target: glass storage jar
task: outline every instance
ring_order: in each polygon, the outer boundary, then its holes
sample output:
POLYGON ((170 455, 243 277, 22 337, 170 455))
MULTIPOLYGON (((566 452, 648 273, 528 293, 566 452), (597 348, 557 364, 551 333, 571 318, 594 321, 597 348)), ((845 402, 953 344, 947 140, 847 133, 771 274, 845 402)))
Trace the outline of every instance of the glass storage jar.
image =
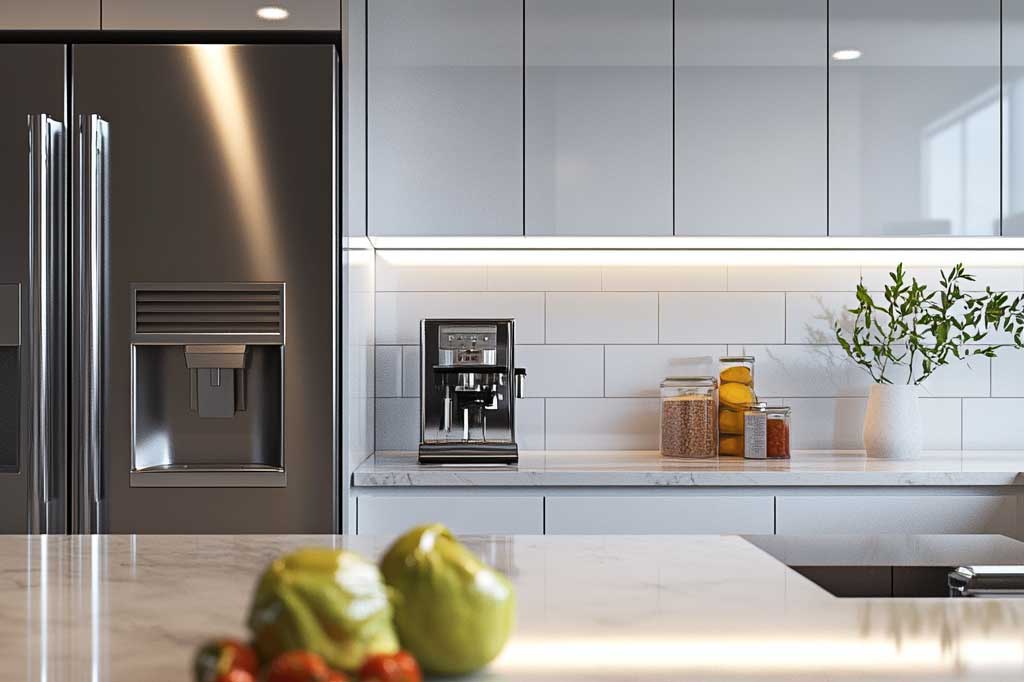
POLYGON ((709 375, 688 377, 668 377, 661 384, 660 445, 661 454, 666 457, 689 458, 714 458, 718 452, 718 409, 717 380, 709 375))
POLYGON ((719 359, 719 427, 720 433, 719 454, 725 456, 745 456, 744 428, 744 412, 758 402, 754 388, 754 366, 755 360, 753 356, 724 356, 719 359))
POLYGON ((791 407, 769 407, 765 409, 766 415, 766 451, 767 458, 790 458, 791 454, 790 447, 790 423, 791 407))

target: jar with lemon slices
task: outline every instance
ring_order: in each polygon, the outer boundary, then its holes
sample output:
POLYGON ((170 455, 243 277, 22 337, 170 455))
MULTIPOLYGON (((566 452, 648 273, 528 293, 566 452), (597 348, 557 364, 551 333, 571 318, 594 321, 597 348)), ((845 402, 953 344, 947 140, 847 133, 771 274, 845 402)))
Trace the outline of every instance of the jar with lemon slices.
POLYGON ((727 356, 719 358, 719 455, 743 457, 744 453, 744 412, 758 401, 754 388, 754 356, 727 356))

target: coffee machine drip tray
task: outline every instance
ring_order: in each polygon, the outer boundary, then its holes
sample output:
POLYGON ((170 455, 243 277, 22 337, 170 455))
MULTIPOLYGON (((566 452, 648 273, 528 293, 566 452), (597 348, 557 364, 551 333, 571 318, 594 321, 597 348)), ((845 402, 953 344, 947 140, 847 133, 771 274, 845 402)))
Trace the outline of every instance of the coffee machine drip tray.
POLYGON ((516 464, 518 460, 518 446, 515 442, 503 443, 488 442, 484 443, 448 442, 444 443, 421 443, 419 447, 419 462, 423 464, 516 464))

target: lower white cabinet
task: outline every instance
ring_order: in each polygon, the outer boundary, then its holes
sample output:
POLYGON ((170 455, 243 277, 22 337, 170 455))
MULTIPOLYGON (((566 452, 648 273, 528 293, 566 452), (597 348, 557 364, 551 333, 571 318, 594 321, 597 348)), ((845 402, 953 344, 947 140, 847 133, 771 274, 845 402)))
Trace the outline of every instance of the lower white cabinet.
POLYGON ((776 533, 780 535, 793 534, 923 534, 991 533, 1016 536, 1018 497, 1013 495, 836 495, 824 496, 777 496, 776 501, 776 533))
POLYGON ((395 535, 415 526, 435 522, 446 524, 455 534, 544 534, 544 498, 540 496, 498 497, 463 495, 441 496, 359 496, 357 502, 357 534, 395 535))
POLYGON ((610 495, 606 496, 584 496, 546 497, 546 533, 551 534, 772 534, 774 530, 774 496, 725 496, 703 495, 668 497, 610 495))

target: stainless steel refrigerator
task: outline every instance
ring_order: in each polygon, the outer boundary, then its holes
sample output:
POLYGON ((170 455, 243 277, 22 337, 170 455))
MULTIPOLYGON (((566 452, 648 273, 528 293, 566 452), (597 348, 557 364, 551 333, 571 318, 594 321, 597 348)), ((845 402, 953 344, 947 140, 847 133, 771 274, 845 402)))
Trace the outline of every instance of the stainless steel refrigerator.
POLYGON ((0 532, 149 533, 335 532, 338 528, 338 75, 337 51, 333 45, 262 45, 0 44, 0 532))

